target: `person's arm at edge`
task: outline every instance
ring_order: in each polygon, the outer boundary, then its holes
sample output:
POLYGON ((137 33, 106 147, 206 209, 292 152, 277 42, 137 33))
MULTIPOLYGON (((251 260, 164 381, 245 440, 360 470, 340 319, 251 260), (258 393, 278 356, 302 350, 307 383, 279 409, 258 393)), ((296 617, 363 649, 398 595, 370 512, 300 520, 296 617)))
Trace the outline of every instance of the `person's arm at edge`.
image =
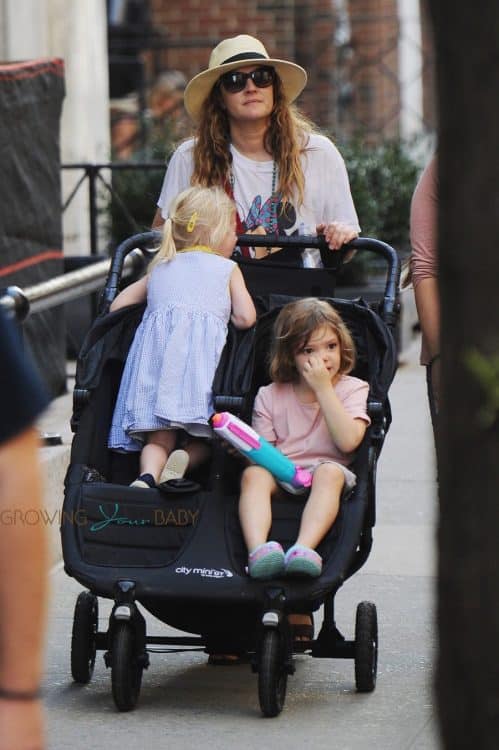
MULTIPOLYGON (((38 524, 25 524, 20 520, 28 511, 39 514, 42 504, 42 476, 39 461, 39 437, 36 429, 31 427, 0 446, 0 510, 7 513, 12 523, 3 523, 0 544, 0 688, 6 691, 34 693, 39 689, 42 670, 47 594, 47 568, 48 556, 46 536, 40 513, 38 524)), ((4 700, 0 699, 0 750, 40 750, 43 746, 43 720, 41 700, 4 700)))
POLYGON ((414 290, 417 312, 422 331, 424 332, 428 354, 430 360, 440 353, 440 308, 438 282, 437 277, 428 277, 420 280, 415 286, 414 290))
POLYGON ((437 203, 436 158, 433 157, 423 172, 417 185, 411 202, 410 229, 412 253, 412 277, 416 304, 418 315, 425 341, 429 358, 433 358, 439 353, 440 345, 439 341, 440 333, 440 314, 436 242, 437 203))

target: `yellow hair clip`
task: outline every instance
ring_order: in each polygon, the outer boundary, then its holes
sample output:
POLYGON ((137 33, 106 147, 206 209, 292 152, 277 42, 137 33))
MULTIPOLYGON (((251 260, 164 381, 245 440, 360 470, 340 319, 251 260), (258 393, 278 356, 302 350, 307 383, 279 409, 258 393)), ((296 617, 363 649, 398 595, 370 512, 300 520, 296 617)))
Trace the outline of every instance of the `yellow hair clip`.
POLYGON ((198 215, 198 214, 195 210, 191 216, 187 224, 186 231, 191 234, 195 227, 197 221, 198 215))

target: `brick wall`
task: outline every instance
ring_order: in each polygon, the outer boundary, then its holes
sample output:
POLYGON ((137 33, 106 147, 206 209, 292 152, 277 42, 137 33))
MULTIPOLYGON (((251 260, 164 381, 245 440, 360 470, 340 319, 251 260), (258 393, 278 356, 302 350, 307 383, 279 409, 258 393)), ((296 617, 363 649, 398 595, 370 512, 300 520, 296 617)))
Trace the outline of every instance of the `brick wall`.
POLYGON ((295 60, 306 69, 309 76, 309 83, 300 101, 303 110, 319 125, 326 128, 330 128, 334 121, 335 104, 334 77, 336 53, 334 43, 335 17, 330 0, 316 0, 304 2, 297 1, 295 5, 295 60))
POLYGON ((423 114, 425 127, 429 132, 437 130, 437 117, 435 67, 435 55, 433 33, 428 4, 430 0, 421 0, 421 8, 422 30, 424 62, 423 71, 423 114))
POLYGON ((162 68, 174 68, 182 70, 189 78, 207 67, 210 51, 221 39, 243 33, 257 37, 264 43, 270 55, 295 62, 306 68, 309 75, 309 82, 305 92, 298 102, 307 115, 324 127, 330 120, 333 109, 331 82, 334 60, 333 40, 334 16, 330 0, 247 0, 243 3, 236 0, 220 0, 216 5, 210 0, 151 0, 152 21, 155 27, 161 29, 165 36, 167 48, 158 55, 159 63, 162 68))
POLYGON ((400 104, 398 74, 398 49, 399 27, 397 9, 397 0, 350 0, 351 45, 353 53, 351 63, 351 80, 353 85, 352 118, 349 126, 351 133, 357 131, 370 133, 370 140, 386 139, 398 135, 398 128, 400 104))
MULTIPOLYGON (((165 49, 150 54, 150 64, 157 72, 162 69, 180 69, 189 79, 207 67, 210 51, 221 39, 243 32, 260 38, 271 55, 300 63, 308 71, 309 81, 298 103, 307 115, 319 125, 341 139, 360 133, 375 142, 399 135, 399 104, 398 49, 399 29, 397 0, 254 0, 218 0, 150 0, 152 24, 163 34, 165 49), (340 5, 349 16, 350 40, 341 46, 335 41, 336 23, 340 5)), ((424 68, 425 100, 425 113, 430 129, 434 121, 432 57, 424 68)), ((424 51, 431 55, 427 16, 423 13, 424 51)))

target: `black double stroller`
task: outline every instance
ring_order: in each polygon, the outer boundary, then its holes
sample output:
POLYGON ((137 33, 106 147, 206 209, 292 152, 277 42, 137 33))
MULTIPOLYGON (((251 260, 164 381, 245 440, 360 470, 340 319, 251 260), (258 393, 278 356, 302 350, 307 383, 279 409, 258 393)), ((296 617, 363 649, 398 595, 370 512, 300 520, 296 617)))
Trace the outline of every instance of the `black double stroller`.
MULTIPOLYGON (((88 683, 92 676, 97 650, 103 650, 106 666, 110 667, 113 699, 119 711, 131 710, 138 700, 142 677, 155 646, 168 646, 168 652, 196 649, 212 654, 238 654, 247 658, 258 677, 259 703, 264 716, 276 716, 284 706, 288 675, 294 672, 294 653, 301 652, 317 657, 354 659, 356 690, 366 692, 375 688, 377 665, 377 617, 375 604, 365 600, 357 606, 354 640, 347 640, 335 626, 334 601, 337 589, 365 563, 371 548, 375 513, 376 465, 391 418, 387 393, 396 369, 396 347, 393 333, 397 320, 398 256, 391 247, 374 239, 356 239, 348 248, 376 253, 387 263, 384 293, 375 303, 334 298, 336 276, 343 252, 331 253, 320 238, 257 238, 260 245, 280 245, 284 249, 265 260, 240 260, 240 266, 259 313, 257 325, 247 332, 231 328, 214 381, 216 411, 231 411, 249 423, 256 389, 269 382, 266 361, 273 322, 281 306, 295 297, 316 296, 327 299, 340 313, 353 334, 358 352, 355 375, 370 382, 368 409, 372 422, 358 451, 353 468, 357 475, 357 485, 341 506, 337 520, 318 548, 325 564, 319 579, 251 580, 246 573, 247 554, 237 516, 241 463, 214 438, 210 462, 182 481, 164 483, 160 489, 145 489, 128 486, 138 474, 138 454, 121 454, 107 449, 107 438, 124 362, 145 305, 134 305, 109 314, 109 306, 119 289, 123 266, 129 253, 148 255, 160 236, 153 231, 126 239, 116 250, 101 301, 101 310, 85 340, 78 360, 74 398, 72 454, 66 477, 61 531, 65 571, 87 588, 76 599, 71 644, 71 672, 76 683, 88 683), (321 603, 325 610, 319 636, 309 642, 293 641, 287 614, 314 610, 321 603), (143 610, 186 635, 178 636, 148 636, 143 610), (319 248, 326 267, 319 269, 300 268, 295 260, 303 247, 319 248), (98 597, 114 600, 106 630, 99 630, 98 597)), ((302 502, 292 496, 276 505, 270 537, 288 548, 296 538, 302 502)), ((255 244, 255 237, 242 236, 239 244, 255 244)))

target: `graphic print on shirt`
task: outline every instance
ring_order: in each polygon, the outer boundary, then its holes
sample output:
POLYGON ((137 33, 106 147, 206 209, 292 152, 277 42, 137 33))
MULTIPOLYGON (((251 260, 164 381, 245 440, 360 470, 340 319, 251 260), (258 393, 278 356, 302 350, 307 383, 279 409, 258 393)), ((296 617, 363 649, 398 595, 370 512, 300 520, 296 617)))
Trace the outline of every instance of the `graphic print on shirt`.
MULTIPOLYGON (((261 225, 270 234, 273 230, 273 221, 272 210, 273 198, 269 197, 262 206, 262 197, 258 194, 253 201, 246 218, 243 222, 244 231, 254 230, 261 225)), ((278 228, 278 234, 284 234, 296 224, 296 210, 290 201, 283 205, 281 198, 281 194, 276 195, 277 200, 275 208, 278 228)), ((298 234, 296 230, 289 234, 298 234)))

